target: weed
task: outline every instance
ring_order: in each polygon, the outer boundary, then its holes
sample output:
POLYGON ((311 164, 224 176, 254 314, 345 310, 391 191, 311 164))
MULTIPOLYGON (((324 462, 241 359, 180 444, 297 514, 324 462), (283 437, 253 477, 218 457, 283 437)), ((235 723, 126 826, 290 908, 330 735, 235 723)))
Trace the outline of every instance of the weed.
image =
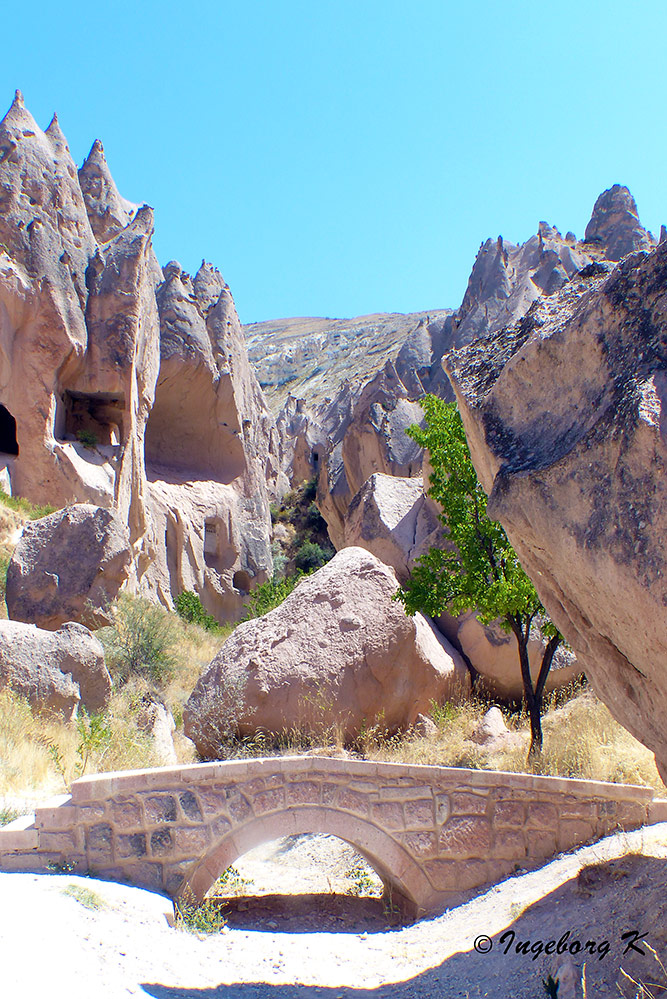
POLYGON ((11 806, 5 805, 0 805, 0 827, 8 824, 20 817, 24 813, 11 806))
POLYGON ((253 590, 245 604, 247 611, 244 620, 261 617, 282 603, 293 591, 304 575, 301 571, 281 579, 276 577, 261 584, 253 590))
POLYGON ((99 440, 98 436, 95 432, 88 429, 80 429, 76 435, 78 441, 86 448, 93 451, 97 446, 99 440))
POLYGON ((46 866, 49 871, 56 874, 70 874, 74 872, 76 867, 75 863, 64 860, 58 861, 48 861, 46 866))
POLYGON ((320 568, 334 557, 334 552, 332 548, 324 547, 317 543, 310 541, 305 541, 300 547, 296 553, 295 558, 295 564, 298 569, 304 572, 314 571, 320 568))
POLYGON ((245 894, 247 887, 253 883, 253 879, 243 877, 235 866, 229 866, 217 880, 213 886, 210 893, 212 896, 220 894, 227 895, 238 895, 245 894))
POLYGON ((368 868, 362 862, 358 861, 343 875, 352 882, 347 890, 347 894, 357 897, 364 896, 379 897, 382 893, 368 868))
POLYGON ((88 909, 97 911, 108 908, 107 903, 96 893, 86 886, 71 883, 61 890, 61 894, 74 898, 77 901, 83 906, 88 909))
MULTIPOLYGON (((667 990, 667 970, 654 948, 644 941, 643 943, 653 956, 660 970, 661 982, 650 982, 638 981, 633 978, 621 967, 620 972, 626 982, 629 982, 633 988, 633 995, 628 999, 657 999, 658 992, 663 996, 667 990)), ((621 989, 619 984, 619 992, 623 997, 625 994, 621 989)))
POLYGON ((101 714, 89 714, 83 709, 76 719, 76 727, 79 740, 76 751, 79 761, 76 768, 77 777, 84 774, 91 755, 95 751, 103 750, 109 745, 111 738, 111 731, 105 717, 101 714))
POLYGON ((177 929, 199 934, 213 934, 220 933, 226 925, 226 919, 218 903, 211 899, 207 899, 199 905, 191 895, 188 899, 181 899, 175 903, 175 925, 177 929))
POLYGON ((42 505, 33 503, 22 497, 11 496, 0 489, 0 503, 12 510, 27 517, 32 520, 40 519, 54 512, 56 508, 47 504, 42 505))
POLYGON ((165 682, 176 670, 176 636, 172 617, 168 612, 144 599, 123 594, 118 601, 116 620, 113 626, 100 629, 97 634, 105 648, 107 667, 117 683, 123 684, 133 675, 143 676, 157 683, 165 682))

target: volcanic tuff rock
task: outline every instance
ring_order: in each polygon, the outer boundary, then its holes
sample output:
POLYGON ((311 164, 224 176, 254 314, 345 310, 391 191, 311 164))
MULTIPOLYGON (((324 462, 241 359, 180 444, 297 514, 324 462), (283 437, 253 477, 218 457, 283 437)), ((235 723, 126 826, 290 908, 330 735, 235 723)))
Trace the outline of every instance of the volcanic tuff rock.
POLYGON ((0 621, 0 687, 7 686, 28 699, 32 707, 57 712, 69 720, 75 711, 80 699, 90 712, 101 711, 108 702, 111 691, 111 679, 105 666, 103 646, 89 630, 71 621, 54 632, 41 630, 33 626, 13 621, 0 621))
POLYGON ((664 720, 667 709, 667 620, 667 568, 663 543, 667 532, 667 409, 667 242, 649 254, 631 253, 608 276, 590 268, 555 297, 533 305, 525 319, 449 357, 446 366, 457 395, 475 467, 489 497, 489 515, 501 521, 550 614, 582 662, 598 693, 621 723, 654 751, 664 779, 667 775, 667 738, 664 720))
POLYGON ((615 185, 598 197, 585 233, 585 240, 589 243, 597 244, 601 246, 607 259, 611 261, 618 261, 628 254, 637 250, 650 251, 656 244, 655 238, 640 224, 635 200, 628 189, 620 185, 615 185))
POLYGON ((243 336, 229 289, 217 271, 205 263, 193 280, 172 264, 164 276, 152 250, 153 214, 148 206, 137 207, 121 197, 110 174, 101 143, 96 142, 78 174, 56 117, 42 133, 18 94, 0 127, 0 458, 15 494, 60 507, 73 500, 111 508, 128 524, 132 549, 131 586, 170 605, 186 578, 211 612, 239 617, 246 588, 265 578, 270 564, 268 499, 287 485, 278 468, 279 443, 274 423, 247 360, 243 336), (219 541, 206 540, 206 521, 227 523, 219 541), (193 499, 176 515, 184 481, 203 483, 188 490, 193 499), (253 541, 245 547, 232 540, 252 521, 253 541), (219 565, 207 566, 204 551, 213 545, 219 565))
POLYGON ((27 522, 10 561, 7 574, 6 599, 9 618, 35 624, 42 629, 55 630, 68 621, 82 621, 92 627, 99 627, 111 623, 109 607, 128 578, 131 560, 131 551, 128 531, 122 521, 109 510, 86 504, 80 504, 67 507, 39 520, 27 522))
POLYGON ((240 735, 250 735, 261 729, 274 733, 301 727, 318 733, 338 725, 348 741, 356 736, 363 725, 379 723, 390 731, 410 726, 420 713, 428 712, 431 699, 439 701, 464 691, 469 684, 466 668, 456 653, 422 616, 406 617, 402 607, 391 599, 398 586, 394 572, 363 549, 351 547, 339 552, 327 565, 302 581, 281 605, 261 618, 239 625, 199 680, 184 711, 185 731, 204 757, 214 757, 220 752, 220 733, 225 731, 234 707, 240 735), (237 703, 230 706, 229 691, 232 680, 237 686, 237 703))

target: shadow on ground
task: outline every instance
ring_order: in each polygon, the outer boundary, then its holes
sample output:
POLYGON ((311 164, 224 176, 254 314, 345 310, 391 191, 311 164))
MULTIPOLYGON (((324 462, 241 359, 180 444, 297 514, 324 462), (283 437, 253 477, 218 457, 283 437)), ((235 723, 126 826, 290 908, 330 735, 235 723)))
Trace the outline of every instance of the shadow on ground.
POLYGON ((270 932, 305 933, 321 932, 346 934, 371 933, 386 931, 407 923, 380 898, 362 897, 331 893, 292 894, 291 895, 271 894, 216 899, 230 928, 270 932))
MULTIPOLYGON (((620 994, 616 982, 623 982, 620 967, 634 978, 667 985, 654 958, 641 939, 651 945, 664 960, 667 949, 667 861, 658 858, 630 855, 584 868, 578 875, 524 910, 515 920, 483 941, 488 953, 477 953, 461 916, 459 951, 436 966, 401 982, 392 982, 370 989, 341 986, 325 987, 294 984, 242 983, 190 989, 161 983, 143 983, 144 992, 155 999, 309 999, 316 996, 331 999, 475 999, 488 996, 499 999, 542 999, 546 994, 542 981, 554 967, 554 957, 538 950, 550 941, 561 942, 561 961, 571 959, 573 976, 579 983, 585 962, 588 997, 635 996, 628 983, 620 994), (625 933, 638 933, 633 945, 633 938, 622 939, 625 933)), ((304 938, 303 978, 309 977, 308 939, 304 938)), ((313 950, 313 971, 317 972, 317 955, 313 950)), ((371 960, 381 960, 375 951, 371 960)), ((351 978, 349 971, 340 977, 351 978)))

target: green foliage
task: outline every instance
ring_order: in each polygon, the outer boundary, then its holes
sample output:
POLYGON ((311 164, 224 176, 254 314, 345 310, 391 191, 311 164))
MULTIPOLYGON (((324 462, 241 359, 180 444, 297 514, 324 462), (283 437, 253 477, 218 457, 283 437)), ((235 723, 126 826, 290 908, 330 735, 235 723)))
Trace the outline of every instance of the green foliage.
POLYGON ((8 824, 20 817, 23 813, 11 806, 5 805, 0 805, 0 827, 8 824))
POLYGON ((76 725, 78 740, 76 751, 79 761, 76 767, 76 777, 84 775, 91 753, 107 748, 111 740, 112 732, 103 714, 89 714, 82 708, 76 719, 76 725))
POLYGON ((207 899, 199 905, 193 900, 180 900, 175 905, 175 924, 178 929, 197 934, 213 934, 220 933, 226 924, 226 919, 217 902, 212 899, 207 899))
POLYGON ((105 648, 107 667, 117 683, 123 684, 134 674, 159 684, 165 683, 174 673, 177 665, 176 647, 177 637, 173 620, 166 611, 142 598, 122 595, 118 603, 116 620, 112 627, 100 629, 97 634, 105 648))
POLYGON ((7 574, 11 556, 7 554, 0 554, 0 600, 4 600, 6 595, 7 574))
POLYGON ((191 591, 184 591, 177 596, 175 603, 175 607, 178 614, 181 618, 187 622, 196 624, 213 633, 218 633, 222 630, 219 624, 215 618, 205 610, 198 595, 191 591))
POLYGON ((253 590, 245 604, 247 612, 243 620, 248 620, 262 616, 279 605, 290 595, 304 575, 303 571, 283 578, 273 578, 260 585, 253 590))
POLYGON ((99 441, 98 435, 94 431, 87 429, 81 429, 76 433, 77 440, 87 448, 92 450, 95 449, 99 441))
POLYGON ((61 894, 74 898, 78 902, 87 909, 99 911, 108 908, 106 902, 96 893, 86 886, 70 883, 62 890, 61 894))
POLYGON ((323 547, 315 542, 309 541, 305 541, 298 550, 295 556, 295 564, 298 569, 307 572, 316 570, 328 562, 334 555, 333 549, 323 547))
POLYGON ((303 498, 307 501, 314 501, 317 493, 317 487, 318 479, 316 475, 302 486, 303 498))
POLYGON ((248 886, 254 883, 252 878, 244 878, 235 866, 229 866, 217 880, 211 890, 212 894, 221 894, 229 896, 246 894, 248 886))
POLYGON ((382 893, 382 889, 379 889, 369 870, 362 861, 357 861, 346 871, 344 876, 349 879, 351 883, 347 890, 347 894, 358 897, 363 896, 371 896, 376 897, 382 893))
POLYGON ((447 529, 450 544, 445 551, 434 547, 419 559, 407 584, 399 594, 409 614, 421 610, 434 617, 447 610, 455 616, 473 608, 484 625, 500 618, 508 631, 510 616, 523 617, 545 613, 534 586, 522 568, 502 526, 487 516, 487 498, 478 481, 471 459, 460 415, 454 403, 446 403, 434 396, 426 396, 422 403, 426 418, 426 427, 411 427, 408 433, 421 446, 428 449, 433 469, 429 493, 443 508, 442 520, 447 529))
POLYGON ((6 507, 26 516, 32 520, 40 519, 54 512, 56 508, 47 504, 44 505, 34 504, 22 497, 11 496, 0 489, 0 502, 6 507))

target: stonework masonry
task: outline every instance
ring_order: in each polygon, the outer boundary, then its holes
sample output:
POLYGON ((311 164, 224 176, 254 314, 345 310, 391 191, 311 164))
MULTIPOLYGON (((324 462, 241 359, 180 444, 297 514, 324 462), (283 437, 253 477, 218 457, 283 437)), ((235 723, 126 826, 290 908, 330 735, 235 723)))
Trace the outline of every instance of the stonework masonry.
POLYGON ((70 792, 0 830, 0 871, 43 871, 66 862, 75 870, 153 890, 174 898, 200 899, 228 866, 254 846, 283 836, 325 832, 349 842, 367 859, 384 881, 392 900, 416 916, 442 911, 483 886, 540 865, 558 853, 594 841, 611 832, 667 819, 667 800, 654 799, 651 789, 629 785, 456 768, 404 765, 307 756, 210 763, 96 775, 75 781, 70 792))

